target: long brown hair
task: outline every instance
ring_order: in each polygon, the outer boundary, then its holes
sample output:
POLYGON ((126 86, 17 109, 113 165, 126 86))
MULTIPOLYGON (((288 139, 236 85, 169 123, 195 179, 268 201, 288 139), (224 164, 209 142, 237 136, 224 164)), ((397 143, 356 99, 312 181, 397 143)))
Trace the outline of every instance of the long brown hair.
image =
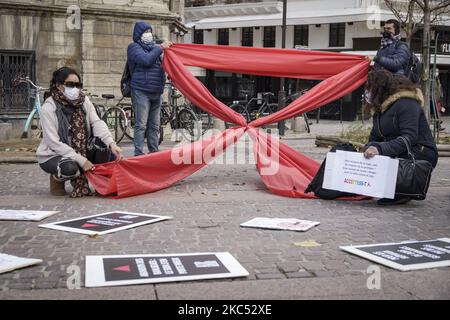
POLYGON ((366 108, 379 112, 384 101, 390 96, 400 91, 407 91, 416 92, 418 86, 409 80, 407 77, 399 75, 395 75, 388 71, 383 69, 375 71, 369 72, 368 76, 368 80, 366 84, 366 92, 370 93, 371 103, 369 104, 366 103, 366 108))

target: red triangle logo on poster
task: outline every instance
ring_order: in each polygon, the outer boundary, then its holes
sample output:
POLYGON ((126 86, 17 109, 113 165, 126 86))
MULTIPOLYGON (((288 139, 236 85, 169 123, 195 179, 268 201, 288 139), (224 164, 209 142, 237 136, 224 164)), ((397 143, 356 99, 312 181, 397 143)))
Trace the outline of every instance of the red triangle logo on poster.
POLYGON ((83 228, 87 228, 96 227, 99 225, 86 223, 81 226, 83 228))
POLYGON ((113 268, 113 270, 117 271, 130 272, 131 272, 130 266, 128 265, 124 265, 126 266, 122 266, 113 268))

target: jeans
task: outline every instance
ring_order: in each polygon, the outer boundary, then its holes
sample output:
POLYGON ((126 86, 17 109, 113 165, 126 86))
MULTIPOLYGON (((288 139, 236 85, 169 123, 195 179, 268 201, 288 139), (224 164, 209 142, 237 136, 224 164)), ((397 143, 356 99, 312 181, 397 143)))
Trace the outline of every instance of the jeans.
POLYGON ((156 152, 158 151, 159 142, 160 124, 161 98, 161 94, 150 93, 140 90, 132 89, 131 92, 132 101, 135 115, 134 132, 134 145, 135 147, 134 156, 144 155, 144 141, 147 137, 147 145, 149 153, 156 152))

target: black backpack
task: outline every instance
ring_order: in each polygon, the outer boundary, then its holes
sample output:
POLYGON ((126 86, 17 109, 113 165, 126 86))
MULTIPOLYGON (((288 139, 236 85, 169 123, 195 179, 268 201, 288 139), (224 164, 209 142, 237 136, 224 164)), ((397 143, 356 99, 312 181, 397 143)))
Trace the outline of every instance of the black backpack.
POLYGON ((128 62, 127 62, 124 68, 124 69, 121 80, 120 87, 123 97, 131 97, 131 71, 130 73, 128 62))
MULTIPOLYGON (((326 158, 322 163, 316 175, 308 186, 305 190, 305 193, 313 192, 316 196, 322 199, 329 200, 333 200, 337 198, 342 197, 355 196, 355 194, 332 190, 322 188, 324 177, 325 168, 326 162, 326 158)), ((357 152, 356 148, 351 144, 343 143, 341 144, 337 144, 331 148, 330 152, 336 152, 336 150, 348 151, 353 152, 357 152)))
MULTIPOLYGON (((405 72, 405 76, 410 79, 413 83, 418 84, 420 83, 422 74, 423 66, 422 62, 420 60, 414 52, 409 48, 408 49, 410 54, 410 58, 407 66, 405 72)), ((399 41, 398 41, 396 45, 396 49, 400 43, 403 43, 399 41)))
POLYGON ((422 63, 412 50, 410 50, 410 62, 408 66, 407 72, 408 72, 407 76, 413 83, 418 84, 421 82, 422 72, 423 68, 423 64, 422 63))

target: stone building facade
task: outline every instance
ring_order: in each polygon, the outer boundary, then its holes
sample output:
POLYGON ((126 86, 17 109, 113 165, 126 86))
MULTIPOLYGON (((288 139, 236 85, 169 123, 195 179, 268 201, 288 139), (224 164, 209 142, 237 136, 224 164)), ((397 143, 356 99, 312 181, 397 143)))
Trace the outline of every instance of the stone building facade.
POLYGON ((0 117, 11 119, 23 117, 31 107, 25 96, 21 99, 20 92, 15 92, 11 84, 12 79, 19 72, 25 73, 42 86, 48 87, 52 72, 57 68, 63 66, 71 66, 80 71, 85 88, 96 94, 111 93, 121 97, 119 87, 121 75, 126 61, 126 48, 132 40, 132 32, 135 21, 143 20, 151 24, 155 35, 161 39, 182 42, 183 36, 187 31, 182 22, 184 10, 184 0, 41 0, 0 0, 0 84, 1 88, 0 101, 0 117))

